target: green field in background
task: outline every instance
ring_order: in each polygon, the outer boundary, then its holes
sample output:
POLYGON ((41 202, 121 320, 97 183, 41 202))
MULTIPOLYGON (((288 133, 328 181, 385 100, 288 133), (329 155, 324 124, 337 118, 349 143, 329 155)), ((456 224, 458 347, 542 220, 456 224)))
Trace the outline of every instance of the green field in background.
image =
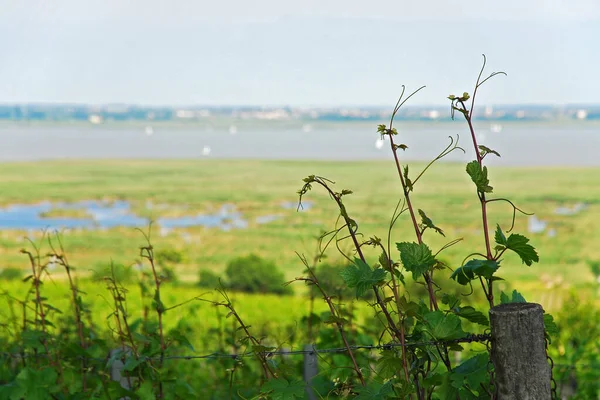
MULTIPOLYGON (((152 228, 152 242, 156 249, 174 249, 184 254, 184 261, 174 267, 181 281, 196 282, 199 270, 206 269, 221 273, 231 258, 254 253, 273 260, 289 279, 300 275, 304 269, 295 252, 314 257, 317 237, 323 230, 330 230, 335 226, 337 211, 324 191, 316 188, 306 196, 313 206, 304 213, 282 207, 284 202, 298 202, 296 192, 302 185, 301 179, 312 173, 335 181, 337 190, 348 189, 355 191, 346 201, 347 211, 358 223, 365 239, 371 236, 386 238, 390 218, 401 193, 397 173, 392 162, 235 161, 231 160, 169 161, 112 161, 61 161, 0 164, 0 203, 4 205, 54 201, 72 201, 96 199, 128 200, 137 214, 155 218, 165 215, 176 216, 216 211, 223 204, 234 204, 249 223, 247 228, 227 231, 203 227, 180 229, 162 236, 158 225, 152 228), (257 224, 254 218, 275 215, 279 218, 269 223, 257 224), (147 208, 148 202, 167 206, 160 210, 147 208)), ((527 233, 527 216, 518 215, 514 232, 526 234, 540 253, 540 263, 529 267, 521 264, 516 255, 507 254, 498 275, 542 303, 551 301, 553 290, 591 287, 594 279, 586 263, 600 259, 600 201, 599 168, 518 168, 492 167, 489 172, 490 184, 495 188, 492 197, 505 197, 549 224, 555 235, 527 233), (576 215, 556 215, 556 207, 570 207, 584 202, 588 207, 576 215)), ((473 185, 461 164, 441 163, 435 165, 416 185, 413 197, 415 207, 423 209, 446 234, 445 238, 428 231, 424 238, 435 252, 448 241, 458 238, 465 240, 441 254, 441 258, 455 269, 470 252, 484 252, 479 205, 473 185)), ((143 235, 132 227, 106 230, 74 230, 63 232, 63 243, 80 276, 113 263, 131 265, 139 258, 139 246, 144 245, 143 235)), ((1 267, 27 268, 27 260, 18 250, 29 245, 23 238, 25 231, 0 231, 1 267)), ((498 223, 506 230, 511 224, 512 210, 506 203, 497 202, 489 205, 491 229, 498 223)), ((407 213, 401 217, 392 233, 392 243, 415 240, 407 213)), ((327 253, 331 262, 343 261, 333 246, 327 253)), ((411 175, 416 176, 423 164, 410 165, 411 175)), ((374 264, 379 254, 367 250, 367 256, 374 264)), ((437 279, 444 281, 451 271, 437 272, 437 279)), ((31 239, 39 243, 41 232, 31 239)), ((350 243, 341 246, 349 252, 350 243)))

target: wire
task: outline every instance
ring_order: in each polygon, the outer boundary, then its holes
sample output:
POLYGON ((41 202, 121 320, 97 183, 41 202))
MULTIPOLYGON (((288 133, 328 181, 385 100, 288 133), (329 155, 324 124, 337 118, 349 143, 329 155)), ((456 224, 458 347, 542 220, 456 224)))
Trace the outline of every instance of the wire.
MULTIPOLYGON (((140 356, 139 359, 143 361, 176 360, 221 359, 221 358, 238 359, 248 357, 253 357, 258 354, 262 354, 269 358, 276 356, 285 356, 308 355, 334 353, 346 353, 349 348, 343 347, 319 349, 314 346, 309 350, 276 350, 254 351, 243 353, 236 353, 230 354, 217 352, 201 355, 173 355, 161 357, 150 357, 140 356)), ((465 337, 450 340, 440 341, 425 341, 405 343, 404 347, 409 348, 422 346, 479 342, 486 342, 492 338, 489 334, 481 334, 477 335, 469 335, 465 337)), ((353 345, 349 346, 350 350, 391 350, 392 348, 403 347, 401 343, 390 342, 392 343, 376 345, 353 345)), ((35 354, 7 353, 0 353, 3 358, 13 358, 20 359, 25 358, 48 357, 48 354, 35 354)), ((62 358, 66 359, 70 358, 79 360, 83 359, 93 361, 109 361, 111 357, 99 358, 94 358, 79 356, 62 358)))

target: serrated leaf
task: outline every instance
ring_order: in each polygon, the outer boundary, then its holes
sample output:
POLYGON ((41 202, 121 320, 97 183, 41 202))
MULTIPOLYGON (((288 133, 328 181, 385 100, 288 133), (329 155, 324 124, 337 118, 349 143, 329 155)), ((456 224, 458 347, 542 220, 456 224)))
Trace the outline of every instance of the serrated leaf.
POLYGON ((467 172, 475 184, 479 193, 492 193, 493 189, 489 184, 488 174, 486 165, 482 167, 477 161, 473 161, 468 163, 466 167, 467 172))
POLYGON ((481 157, 483 157, 488 154, 493 154, 499 157, 501 157, 499 153, 494 150, 491 149, 484 145, 479 145, 480 153, 481 157))
POLYGON ((429 329, 428 330, 435 339, 442 340, 448 340, 460 338, 465 336, 465 332, 462 330, 460 318, 453 314, 446 314, 441 311, 432 311, 434 312, 429 312, 423 316, 423 318, 429 329))
POLYGON ((506 248, 513 251, 518 254, 524 264, 531 266, 533 262, 539 262, 539 256, 535 249, 532 245, 528 244, 529 240, 528 238, 522 235, 518 234, 511 234, 506 241, 506 248))
POLYGON ((382 356, 377 360, 376 368, 379 376, 384 379, 391 378, 401 370, 403 366, 402 359, 393 351, 384 351, 382 356))
POLYGON ((513 290, 510 297, 506 294, 503 292, 501 292, 500 300, 501 298, 501 304, 516 303, 525 303, 526 301, 524 297, 517 290, 513 290))
POLYGON ((289 381, 283 378, 269 379, 262 387, 262 391, 269 394, 273 400, 299 399, 304 398, 305 388, 304 382, 300 381, 289 381))
POLYGON ((465 361, 453 370, 450 377, 452 386, 459 389, 465 386, 465 384, 474 389, 479 390, 480 386, 489 384, 490 379, 488 370, 489 354, 486 352, 477 355, 465 361))
POLYGON ((419 306, 416 302, 412 301, 408 301, 405 296, 401 296, 398 301, 398 306, 401 311, 408 317, 414 317, 418 315, 419 313, 419 306))
POLYGON ((131 356, 127 358, 125 363, 123 367, 123 370, 129 372, 133 371, 136 367, 145 362, 143 361, 145 360, 138 358, 136 359, 135 357, 131 356))
POLYGON ((446 293, 442 295, 442 303, 449 306, 453 308, 460 306, 461 300, 457 295, 446 293))
POLYGON ((452 279, 456 280, 459 284, 464 285, 479 276, 490 279, 495 271, 499 268, 499 264, 493 260, 486 260, 472 259, 463 266, 455 270, 451 276, 452 279))
POLYGON ((359 395, 353 398, 356 400, 376 400, 385 399, 390 396, 394 394, 393 385, 392 387, 393 380, 390 380, 383 384, 376 382, 371 382, 365 387, 360 387, 356 389, 359 395))
POLYGON ((418 208, 418 212, 421 217, 422 223, 422 225, 426 227, 434 230, 441 235, 445 237, 445 235, 443 232, 443 230, 436 226, 435 225, 431 219, 427 216, 423 210, 419 209, 418 208))
POLYGON ((465 319, 471 322, 473 322, 483 326, 489 326, 489 321, 486 315, 470 306, 463 307, 459 307, 454 311, 456 315, 465 319))
POLYGON ((502 250, 505 246, 506 248, 507 239, 499 225, 498 223, 496 229, 494 239, 495 237, 495 241, 499 246, 496 247, 497 250, 502 250))
POLYGON ((519 234, 511 234, 507 239, 502 230, 498 224, 495 233, 495 240, 498 244, 497 249, 502 250, 505 248, 514 251, 521 258, 522 262, 529 266, 531 266, 533 262, 539 262, 539 256, 532 245, 528 244, 529 240, 527 237, 519 234))
POLYGON ((172 330, 169 334, 170 337, 181 345, 186 347, 192 351, 196 351, 195 350, 193 346, 186 336, 183 334, 178 330, 172 330))
POLYGON ((396 243, 397 247, 400 252, 401 260, 406 270, 412 273, 414 280, 417 280, 422 274, 426 272, 436 264, 436 261, 431 251, 427 245, 423 243, 405 242, 396 243))
POLYGON ((356 296, 357 298, 361 296, 369 289, 373 286, 381 283, 385 278, 387 272, 381 268, 371 269, 365 262, 358 258, 355 258, 354 263, 341 271, 340 274, 347 285, 351 288, 356 288, 356 296))
POLYGON ((551 338, 554 337, 558 336, 559 333, 559 329, 556 323, 555 323, 552 315, 544 313, 543 317, 546 335, 550 343, 551 343, 551 338))
POLYGON ((378 260, 380 264, 384 269, 389 270, 390 270, 390 265, 391 263, 386 253, 384 252, 383 251, 378 260))

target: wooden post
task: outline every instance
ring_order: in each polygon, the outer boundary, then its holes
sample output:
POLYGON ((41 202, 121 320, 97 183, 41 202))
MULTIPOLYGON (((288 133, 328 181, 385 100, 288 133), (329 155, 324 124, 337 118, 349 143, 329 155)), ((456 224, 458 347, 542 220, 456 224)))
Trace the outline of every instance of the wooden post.
POLYGON ((317 397, 312 387, 312 380, 318 373, 318 361, 317 352, 314 345, 305 345, 303 349, 306 353, 304 355, 304 371, 303 375, 304 381, 306 385, 306 400, 317 400, 317 397))
MULTIPOLYGON (((113 362, 111 366, 110 374, 111 380, 115 381, 119 383, 121 387, 127 390, 131 390, 131 382, 137 380, 137 378, 133 378, 123 375, 124 364, 122 360, 117 357, 113 362)), ((131 354, 131 350, 128 346, 123 348, 120 348, 111 350, 110 355, 111 358, 117 356, 123 355, 130 356, 131 354)), ((130 397, 123 397, 118 400, 130 400, 130 397)))
POLYGON ((542 305, 530 303, 511 303, 495 306, 490 311, 490 319, 492 339, 492 346, 491 357, 494 367, 495 375, 494 379, 496 396, 497 400, 551 400, 551 370, 547 358, 542 305))

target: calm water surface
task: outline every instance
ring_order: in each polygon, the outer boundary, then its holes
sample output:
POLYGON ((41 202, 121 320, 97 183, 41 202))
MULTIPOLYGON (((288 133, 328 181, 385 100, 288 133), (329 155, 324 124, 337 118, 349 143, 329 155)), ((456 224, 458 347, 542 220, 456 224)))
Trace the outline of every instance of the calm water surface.
MULTIPOLYGON (((153 126, 114 126, 0 125, 0 161, 17 161, 70 158, 75 159, 130 158, 162 159, 189 158, 354 160, 385 159, 391 157, 387 142, 381 149, 377 145, 376 124, 367 124, 362 122, 321 125, 303 125, 283 127, 266 124, 213 128, 209 126, 181 127, 153 126)), ((508 165, 545 165, 600 166, 600 124, 588 122, 556 125, 536 123, 510 123, 494 126, 486 122, 478 124, 478 141, 503 155, 499 160, 489 156, 489 163, 508 165)), ((410 146, 405 155, 408 160, 425 160, 435 156, 449 141, 448 136, 461 135, 460 142, 467 151, 466 155, 455 153, 450 159, 458 161, 473 160, 473 150, 463 123, 457 122, 400 125, 399 141, 410 146)))

